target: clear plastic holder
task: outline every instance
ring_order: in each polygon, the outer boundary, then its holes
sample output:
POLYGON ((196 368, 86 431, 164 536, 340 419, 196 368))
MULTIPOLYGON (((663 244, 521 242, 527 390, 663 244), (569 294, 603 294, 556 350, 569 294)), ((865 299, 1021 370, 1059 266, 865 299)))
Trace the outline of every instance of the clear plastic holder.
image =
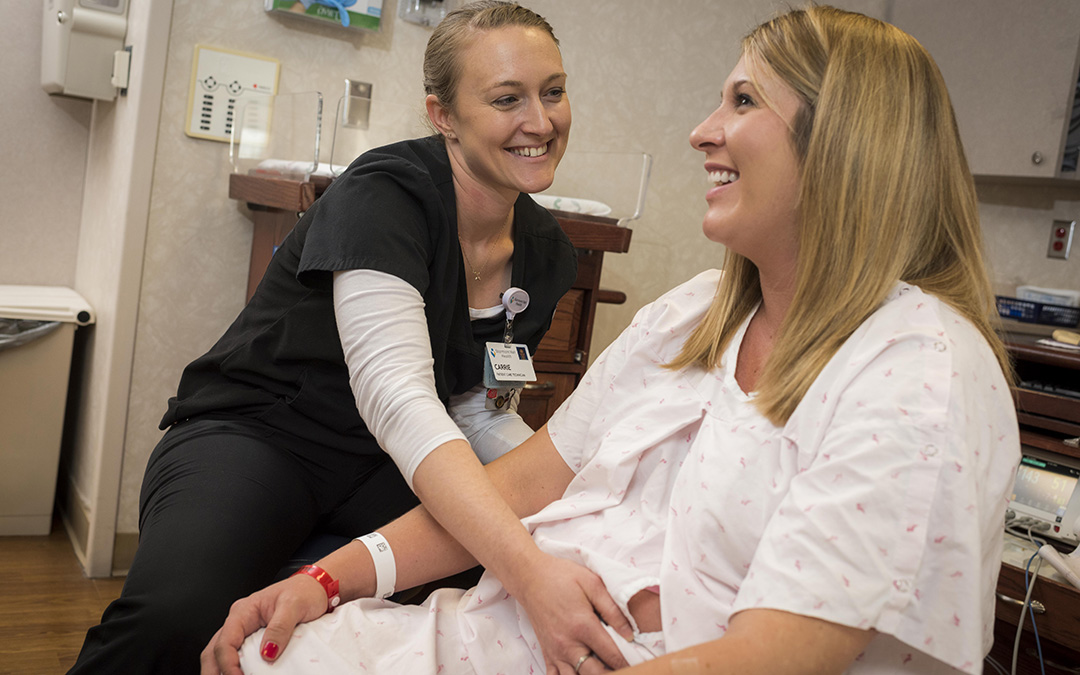
MULTIPOLYGON (((229 154, 233 172, 302 180, 314 175, 337 177, 362 153, 377 147, 430 134, 425 111, 420 105, 405 105, 358 96, 343 96, 336 102, 328 161, 320 158, 322 130, 322 93, 315 91, 251 98, 240 105, 231 134, 229 154)), ((542 205, 553 210, 614 218, 621 227, 642 216, 651 174, 652 157, 648 153, 577 150, 565 152, 551 187, 533 198, 542 205)))
POLYGON ((651 173, 652 157, 648 153, 576 150, 567 150, 557 170, 553 184, 546 190, 534 196, 537 202, 548 208, 566 212, 615 218, 620 227, 642 216, 651 173))
POLYGON ((329 173, 336 178, 361 154, 371 149, 399 141, 431 135, 432 131, 426 125, 426 113, 422 107, 405 105, 355 96, 343 96, 337 101, 334 128, 331 141, 329 173))
POLYGON ((239 104, 231 131, 229 156, 233 172, 299 180, 306 180, 320 169, 320 149, 322 130, 322 94, 317 91, 248 97, 239 104))

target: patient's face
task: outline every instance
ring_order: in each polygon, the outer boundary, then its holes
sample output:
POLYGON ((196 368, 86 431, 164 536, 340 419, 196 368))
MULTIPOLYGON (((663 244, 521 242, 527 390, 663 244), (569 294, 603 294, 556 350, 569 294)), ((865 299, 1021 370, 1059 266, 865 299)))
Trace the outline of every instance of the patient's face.
POLYGON ((793 265, 797 249, 796 226, 796 206, 799 190, 800 167, 791 138, 791 125, 802 104, 796 93, 770 71, 750 72, 742 58, 724 83, 721 105, 691 133, 691 145, 704 153, 709 185, 705 197, 708 207, 702 226, 707 237, 750 259, 761 268, 776 264, 793 265))

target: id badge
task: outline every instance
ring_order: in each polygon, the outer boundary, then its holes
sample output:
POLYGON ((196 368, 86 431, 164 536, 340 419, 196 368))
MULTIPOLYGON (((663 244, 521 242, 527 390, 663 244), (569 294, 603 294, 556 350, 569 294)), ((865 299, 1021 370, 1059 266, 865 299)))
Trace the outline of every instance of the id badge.
POLYGON ((535 381, 536 377, 532 361, 527 345, 515 343, 487 342, 485 352, 484 381, 485 386, 489 388, 504 388, 515 387, 520 388, 527 382, 535 381))

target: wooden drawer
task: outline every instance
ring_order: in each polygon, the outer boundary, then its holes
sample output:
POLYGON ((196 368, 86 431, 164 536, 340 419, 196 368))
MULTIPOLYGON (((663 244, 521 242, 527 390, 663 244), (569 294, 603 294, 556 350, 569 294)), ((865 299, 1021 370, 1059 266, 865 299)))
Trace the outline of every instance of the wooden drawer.
POLYGON ((1048 418, 1059 421, 1076 428, 1080 428, 1080 401, 1074 398, 1020 388, 1013 388, 1013 395, 1018 413, 1048 418))
POLYGON ((543 426, 558 407, 572 392, 575 386, 577 376, 572 373, 561 373, 537 372, 537 381, 526 385, 521 397, 518 408, 518 412, 524 420, 532 429, 536 430, 543 426))
MULTIPOLYGON (((1080 590, 1041 576, 1033 588, 1032 601, 1041 603, 1045 608, 1045 613, 1035 615, 1040 638, 1054 641, 1073 650, 1080 650, 1080 590)), ((995 616, 1014 626, 1018 623, 1021 610, 1021 604, 1000 599, 1002 595, 1021 602, 1025 596, 1024 570, 1003 562, 997 586, 998 597, 995 616)), ((1030 631, 1030 620, 1025 622, 1025 630, 1030 631)))
MULTIPOLYGON (((1043 636, 1040 623, 1040 642, 1037 648, 1034 636, 1030 629, 1030 620, 1028 619, 1020 641, 1016 675, 1043 675, 1044 671, 1039 664, 1039 651, 1040 647, 1045 666, 1045 675, 1076 675, 1080 670, 1080 653, 1049 640, 1043 636)), ((1011 665, 1016 634, 1016 626, 999 617, 994 623, 994 642, 989 656, 1008 671, 1011 665)), ((990 667, 986 667, 983 672, 990 675, 994 672, 990 667)))
POLYGON ((533 359, 538 362, 573 363, 578 361, 577 353, 580 351, 579 340, 582 313, 584 308, 584 290, 574 288, 568 291, 560 300, 555 310, 550 328, 538 347, 533 359))

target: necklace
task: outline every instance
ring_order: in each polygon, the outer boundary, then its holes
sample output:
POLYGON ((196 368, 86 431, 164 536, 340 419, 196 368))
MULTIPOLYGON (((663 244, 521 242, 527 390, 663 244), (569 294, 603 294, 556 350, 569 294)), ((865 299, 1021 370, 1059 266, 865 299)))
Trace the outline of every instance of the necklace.
POLYGON ((467 254, 464 246, 459 237, 459 242, 462 254, 476 281, 480 281, 482 273, 485 271, 490 253, 490 248, 489 246, 488 253, 482 266, 478 269, 473 265, 467 254))
MULTIPOLYGON (((459 246, 466 264, 470 269, 475 281, 481 281, 491 257, 492 250, 496 244, 494 243, 488 246, 482 263, 479 268, 473 265, 465 249, 464 243, 459 234, 459 246)), ((506 224, 499 234, 500 238, 512 219, 508 219, 506 224)))

